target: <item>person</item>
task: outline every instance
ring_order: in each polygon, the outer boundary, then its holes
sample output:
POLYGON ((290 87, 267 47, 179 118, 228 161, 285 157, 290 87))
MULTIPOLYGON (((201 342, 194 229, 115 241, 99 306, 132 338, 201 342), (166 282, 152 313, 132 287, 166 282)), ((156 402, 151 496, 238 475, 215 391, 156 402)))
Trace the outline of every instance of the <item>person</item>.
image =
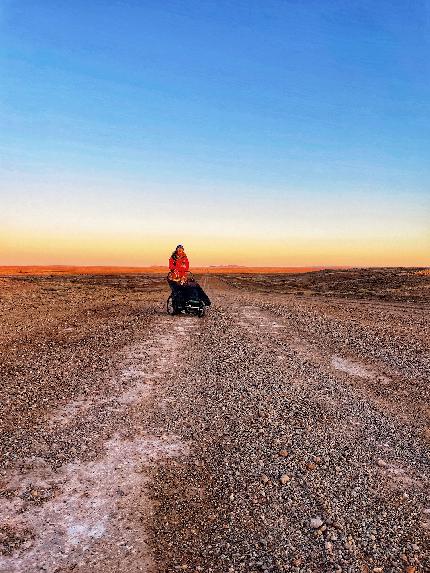
POLYGON ((189 261, 187 256, 185 253, 183 245, 179 244, 174 251, 171 256, 169 260, 169 267, 171 276, 171 280, 177 282, 184 283, 186 279, 186 274, 189 269, 189 261))
POLYGON ((174 298, 178 306, 183 306, 186 301, 190 299, 195 299, 200 300, 208 307, 211 303, 209 298, 197 282, 189 271, 189 261, 184 249, 183 245, 179 244, 169 259, 169 272, 167 278, 170 287, 174 298))
POLYGON ((169 259, 169 272, 167 280, 172 291, 173 295, 179 305, 184 304, 184 294, 182 286, 183 286, 187 279, 186 275, 189 269, 189 261, 182 244, 178 244, 169 259))

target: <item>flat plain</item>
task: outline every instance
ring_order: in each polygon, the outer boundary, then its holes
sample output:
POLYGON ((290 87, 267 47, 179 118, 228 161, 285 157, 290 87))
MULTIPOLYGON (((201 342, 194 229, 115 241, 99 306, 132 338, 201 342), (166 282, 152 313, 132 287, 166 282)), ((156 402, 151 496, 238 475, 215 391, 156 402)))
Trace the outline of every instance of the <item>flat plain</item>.
POLYGON ((11 274, 0 277, 0 458, 0 572, 5 573, 80 573, 197 571, 218 573, 239 572, 399 572, 416 573, 430 570, 430 473, 429 456, 430 434, 430 273, 422 268, 324 270, 297 274, 210 273, 198 277, 213 303, 204 318, 166 315, 168 288, 164 274, 11 274))

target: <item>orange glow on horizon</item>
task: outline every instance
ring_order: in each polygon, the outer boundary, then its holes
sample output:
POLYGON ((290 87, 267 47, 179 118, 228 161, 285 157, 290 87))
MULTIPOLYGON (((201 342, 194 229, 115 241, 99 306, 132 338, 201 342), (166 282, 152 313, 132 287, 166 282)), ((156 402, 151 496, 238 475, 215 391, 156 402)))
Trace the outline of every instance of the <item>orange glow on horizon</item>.
POLYGON ((172 251, 178 242, 184 243, 192 267, 204 267, 214 265, 270 266, 278 267, 295 266, 317 267, 326 266, 430 266, 429 244, 418 237, 404 237, 400 240, 396 237, 365 237, 361 239, 354 237, 336 237, 308 238, 288 237, 284 239, 259 238, 245 237, 241 240, 236 237, 193 236, 189 234, 167 233, 163 236, 155 235, 132 235, 112 236, 107 233, 88 233, 71 236, 65 233, 37 234, 31 232, 7 233, 0 234, 0 265, 81 265, 134 266, 165 266, 172 251))

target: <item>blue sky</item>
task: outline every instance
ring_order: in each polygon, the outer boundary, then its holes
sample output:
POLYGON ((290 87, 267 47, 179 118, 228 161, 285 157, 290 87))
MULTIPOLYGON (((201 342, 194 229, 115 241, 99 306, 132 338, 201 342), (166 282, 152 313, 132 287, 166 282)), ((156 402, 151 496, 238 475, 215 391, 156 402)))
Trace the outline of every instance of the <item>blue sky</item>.
POLYGON ((430 2, 306 1, 151 1, 33 2, 6 0, 0 3, 0 123, 0 178, 4 225, 0 241, 0 263, 101 262, 147 264, 163 262, 168 245, 184 242, 198 264, 247 263, 260 264, 429 264, 430 228, 430 2), (97 237, 98 251, 84 246, 97 237))

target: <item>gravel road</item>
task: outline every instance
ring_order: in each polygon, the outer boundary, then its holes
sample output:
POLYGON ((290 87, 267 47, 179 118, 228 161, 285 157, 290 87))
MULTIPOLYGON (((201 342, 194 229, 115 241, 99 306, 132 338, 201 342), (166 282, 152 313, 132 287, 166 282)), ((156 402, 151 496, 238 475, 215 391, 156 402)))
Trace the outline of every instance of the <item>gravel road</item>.
POLYGON ((237 285, 227 277, 207 276, 201 280, 214 304, 203 319, 183 315, 171 317, 165 313, 166 286, 161 278, 66 278, 2 279, 1 303, 2 457, 0 479, 0 569, 1 573, 142 572, 152 573, 183 570, 209 572, 422 572, 430 570, 429 425, 429 302, 392 301, 261 292, 237 285))

